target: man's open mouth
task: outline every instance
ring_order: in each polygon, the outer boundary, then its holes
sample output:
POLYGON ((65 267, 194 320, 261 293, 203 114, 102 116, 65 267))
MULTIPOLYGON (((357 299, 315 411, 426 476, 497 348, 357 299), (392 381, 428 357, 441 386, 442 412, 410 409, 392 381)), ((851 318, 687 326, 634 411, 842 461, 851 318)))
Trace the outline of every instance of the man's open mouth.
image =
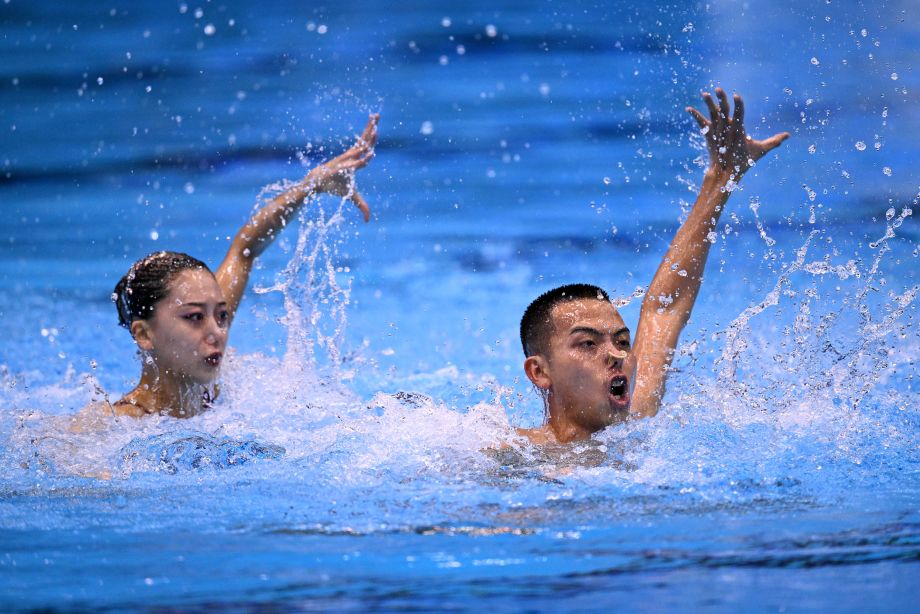
POLYGON ((205 361, 212 367, 218 367, 222 358, 222 354, 218 352, 215 352, 206 357, 205 361))
POLYGON ((609 391, 614 398, 618 400, 626 400, 628 396, 628 380, 626 376, 615 376, 611 381, 609 391))

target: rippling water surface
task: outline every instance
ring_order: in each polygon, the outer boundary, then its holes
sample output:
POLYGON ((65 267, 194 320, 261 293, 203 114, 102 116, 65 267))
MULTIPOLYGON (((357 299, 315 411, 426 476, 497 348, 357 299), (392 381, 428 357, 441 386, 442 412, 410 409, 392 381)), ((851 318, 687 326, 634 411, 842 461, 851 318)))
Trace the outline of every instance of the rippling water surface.
POLYGON ((920 595, 920 421, 916 388, 918 231, 916 28, 908 2, 865 4, 617 3, 400 3, 398 8, 351 0, 328 6, 227 2, 78 5, 10 0, 0 5, 0 471, 0 601, 5 609, 422 609, 538 609, 911 611, 920 595), (759 137, 789 129, 793 137, 750 172, 722 219, 698 305, 682 340, 664 407, 657 418, 613 427, 584 443, 538 450, 517 437, 513 428, 540 423, 543 408, 522 376, 517 327, 523 308, 545 288, 572 281, 597 282, 622 299, 626 321, 635 327, 640 298, 701 179, 702 142, 682 110, 717 83, 746 96, 749 130, 759 137), (118 326, 108 295, 131 262, 156 248, 188 251, 215 265, 266 187, 344 148, 372 110, 383 114, 377 158, 357 179, 375 214, 369 226, 334 198, 317 202, 262 259, 235 323, 217 406, 198 417, 73 421, 80 408, 131 389, 139 367, 130 339, 118 326))

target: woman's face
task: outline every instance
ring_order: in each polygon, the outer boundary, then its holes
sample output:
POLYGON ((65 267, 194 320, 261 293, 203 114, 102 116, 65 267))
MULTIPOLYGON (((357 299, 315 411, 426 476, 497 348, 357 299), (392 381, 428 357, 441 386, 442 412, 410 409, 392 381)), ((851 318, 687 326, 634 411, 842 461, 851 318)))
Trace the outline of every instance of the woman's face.
POLYGON ((169 294, 155 305, 153 317, 148 320, 149 350, 162 376, 167 373, 205 385, 213 382, 217 377, 226 345, 230 317, 222 292, 213 275, 207 271, 199 269, 188 269, 179 274, 170 285, 169 294))

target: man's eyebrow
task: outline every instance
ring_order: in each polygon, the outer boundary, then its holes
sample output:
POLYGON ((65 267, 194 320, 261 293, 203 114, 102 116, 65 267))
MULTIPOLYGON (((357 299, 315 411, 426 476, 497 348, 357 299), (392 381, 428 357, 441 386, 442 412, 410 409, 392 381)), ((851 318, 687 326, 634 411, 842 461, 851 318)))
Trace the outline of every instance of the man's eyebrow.
MULTIPOLYGON (((571 335, 581 333, 590 334, 596 336, 602 336, 606 334, 594 328, 587 326, 579 326, 570 330, 569 334, 571 335)), ((627 334, 631 331, 625 326, 610 334, 613 336, 617 336, 625 333, 627 334)))

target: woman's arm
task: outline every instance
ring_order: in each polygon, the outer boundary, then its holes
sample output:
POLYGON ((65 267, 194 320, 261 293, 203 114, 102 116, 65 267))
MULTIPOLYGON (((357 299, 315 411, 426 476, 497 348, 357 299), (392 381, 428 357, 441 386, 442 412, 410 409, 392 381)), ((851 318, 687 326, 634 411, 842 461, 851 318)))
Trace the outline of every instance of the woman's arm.
POLYGON ((785 140, 789 135, 786 131, 761 141, 750 139, 744 128, 744 105, 740 96, 734 95, 734 113, 732 117, 727 94, 720 88, 715 88, 719 101, 718 107, 708 92, 702 95, 711 116, 708 120, 696 109, 688 106, 687 111, 695 118, 706 137, 709 160, 700 193, 688 217, 673 239, 651 283, 641 307, 634 352, 636 362, 635 387, 631 409, 633 415, 650 416, 657 412, 664 394, 667 374, 680 335, 689 318, 700 288, 711 244, 708 234, 714 230, 732 190, 752 164, 785 140))
POLYGON ((215 275, 224 295, 232 319, 244 293, 252 267, 254 259, 268 247, 304 203, 315 195, 326 192, 351 199, 361 211, 366 223, 370 218, 370 210, 366 202, 356 190, 353 181, 354 173, 368 164, 373 155, 377 137, 378 114, 372 114, 369 119, 367 126, 353 147, 339 156, 315 168, 297 185, 277 196, 257 212, 237 233, 215 275))

